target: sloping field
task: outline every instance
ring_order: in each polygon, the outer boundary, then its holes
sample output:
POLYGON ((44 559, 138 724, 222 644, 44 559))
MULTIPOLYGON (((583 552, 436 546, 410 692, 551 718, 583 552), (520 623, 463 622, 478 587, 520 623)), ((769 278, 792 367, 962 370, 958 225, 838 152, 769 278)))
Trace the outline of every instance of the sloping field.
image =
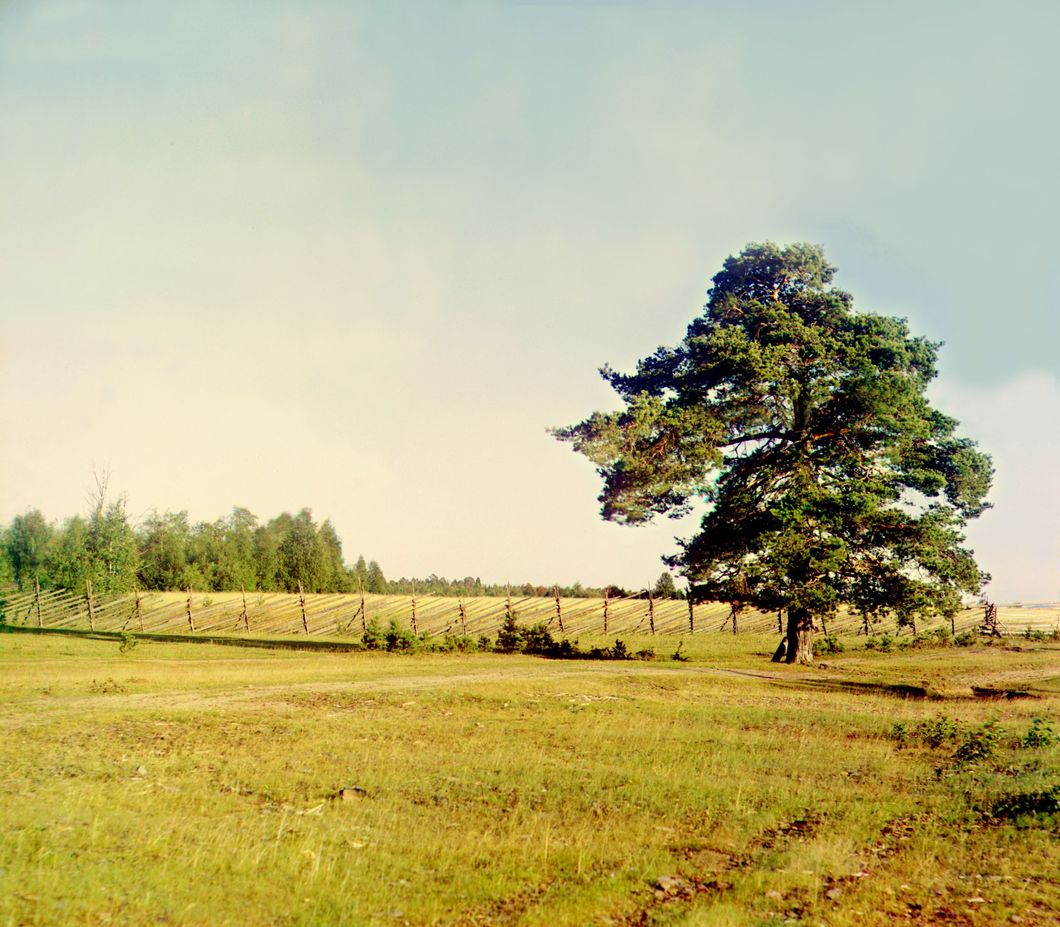
POLYGON ((770 665, 771 635, 699 635, 692 662, 568 662, 499 655, 314 654, 144 641, 122 654, 115 642, 9 632, 0 642, 0 925, 372 925, 679 925, 879 927, 895 924, 1054 925, 1060 911, 1060 747, 1048 734, 1060 730, 1060 648, 1035 643, 884 655, 861 650, 831 658, 826 670, 770 665), (973 698, 972 685, 989 688, 993 696, 973 698))
MULTIPOLYGON (((393 621, 422 634, 496 634, 510 607, 522 626, 545 622, 554 633, 631 635, 636 633, 683 634, 732 630, 729 606, 715 602, 690 606, 679 600, 568 598, 528 597, 475 597, 463 599, 433 596, 258 593, 217 593, 152 592, 95 598, 90 609, 88 599, 62 590, 7 592, 2 609, 6 621, 12 625, 162 633, 191 633, 359 637, 367 623, 374 621, 384 626, 393 621)), ((1060 604, 1037 606, 1006 606, 998 610, 1002 626, 1007 634, 1023 633, 1029 628, 1046 632, 1060 626, 1060 604)), ((777 628, 777 616, 746 610, 737 617, 738 630, 762 634, 777 628)), ((862 628, 862 617, 843 613, 827 623, 829 632, 856 633, 862 628)), ((981 607, 963 611, 954 621, 957 632, 978 627, 982 619, 981 607)), ((886 621, 876 624, 873 631, 895 631, 893 622, 886 621)), ((950 624, 937 620, 924 628, 950 624)))

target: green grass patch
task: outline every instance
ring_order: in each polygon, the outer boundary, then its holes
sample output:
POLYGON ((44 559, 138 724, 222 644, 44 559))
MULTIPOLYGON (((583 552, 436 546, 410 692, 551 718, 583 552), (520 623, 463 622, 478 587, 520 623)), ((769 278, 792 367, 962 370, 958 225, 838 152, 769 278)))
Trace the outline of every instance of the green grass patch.
MULTIPOLYGON (((815 669, 770 665, 773 637, 710 635, 681 638, 681 660, 670 660, 677 638, 629 638, 629 649, 656 648, 656 661, 555 660, 493 653, 309 653, 167 643, 1 635, 0 643, 0 924, 330 924, 525 924, 884 925, 897 921, 1003 924, 1014 914, 1040 925, 1060 920, 1060 857, 1054 801, 1060 789, 1058 654, 1049 642, 1025 642, 1025 649, 972 647, 884 654, 849 645, 815 669), (976 698, 971 688, 1033 692, 1034 698, 976 698), (901 686, 937 693, 935 700, 902 697, 901 686)), ((579 647, 613 646, 613 640, 582 638, 579 647)))

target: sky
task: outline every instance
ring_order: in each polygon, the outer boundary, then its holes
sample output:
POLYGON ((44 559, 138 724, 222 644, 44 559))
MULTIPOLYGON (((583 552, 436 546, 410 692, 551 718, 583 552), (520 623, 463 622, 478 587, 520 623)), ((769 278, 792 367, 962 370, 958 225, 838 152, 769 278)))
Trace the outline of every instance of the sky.
POLYGON ((723 260, 753 240, 820 242, 859 309, 907 317, 914 332, 944 343, 932 395, 995 460, 994 506, 967 530, 997 601, 1056 601, 1060 590, 1060 290, 1054 281, 1060 253, 1060 124, 1054 118, 1060 7, 1052 3, 800 3, 318 2, 140 3, 7 0, 0 16, 0 522, 34 506, 56 520, 85 510, 95 471, 104 467, 135 518, 167 509, 214 521, 239 504, 265 518, 306 507, 334 522, 349 560, 364 552, 390 575, 480 576, 484 581, 649 584, 689 521, 629 529, 600 520, 594 467, 546 432, 618 405, 597 368, 621 368, 682 337, 723 260))

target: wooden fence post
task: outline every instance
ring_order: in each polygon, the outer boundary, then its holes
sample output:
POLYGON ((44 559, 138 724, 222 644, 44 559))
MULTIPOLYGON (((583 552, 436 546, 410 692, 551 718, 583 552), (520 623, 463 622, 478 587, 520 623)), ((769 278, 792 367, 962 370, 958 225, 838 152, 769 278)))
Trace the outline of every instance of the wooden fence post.
POLYGON ((187 589, 187 599, 186 610, 190 633, 195 633, 195 628, 193 616, 192 599, 192 587, 189 585, 187 589))
POLYGON ((139 631, 144 632, 144 625, 143 614, 140 590, 137 586, 135 589, 135 612, 138 619, 139 631))
POLYGON ((418 636, 417 612, 416 603, 416 596, 415 585, 414 583, 412 588, 411 609, 411 625, 413 634, 418 636))
POLYGON ((608 592, 605 588, 603 600, 603 632, 606 636, 608 634, 609 614, 609 597, 608 592))
POLYGON ((735 636, 738 630, 737 623, 739 609, 736 603, 732 602, 730 605, 730 613, 719 629, 719 632, 724 630, 731 620, 732 623, 732 632, 735 636))
POLYGON ((362 633, 367 634, 366 608, 365 603, 365 596, 363 586, 359 581, 360 597, 360 604, 359 609, 362 620, 362 633))
POLYGON ((650 631, 653 636, 656 632, 655 625, 655 607, 653 594, 650 589, 648 592, 648 612, 650 631))
POLYGON ((43 627, 41 609, 40 588, 39 579, 35 577, 35 602, 38 627, 43 627))
POLYGON ((91 579, 86 579, 86 598, 89 617, 90 628, 93 632, 95 630, 94 609, 94 605, 92 591, 91 579))
POLYGON ((694 601, 690 593, 688 599, 689 625, 690 635, 695 633, 694 601))
POLYGON ((241 583, 242 607, 241 617, 245 630, 249 632, 249 612, 246 598, 245 585, 241 583))
POLYGON ((565 633, 564 623, 563 618, 561 600, 558 585, 554 585, 554 591, 556 611, 556 616, 558 623, 560 633, 565 633))
POLYGON ((506 622, 510 624, 513 616, 511 598, 510 584, 506 588, 505 613, 506 622))
POLYGON ((309 630, 308 623, 305 600, 302 582, 299 579, 298 586, 299 601, 305 634, 309 635, 309 630))
POLYGON ((986 601, 984 604, 984 612, 983 623, 979 630, 980 633, 988 635, 992 637, 1002 637, 1002 633, 999 620, 997 605, 986 601))
POLYGON ((467 636, 466 619, 466 611, 462 595, 458 600, 458 605, 460 620, 461 620, 462 634, 465 638, 467 636))

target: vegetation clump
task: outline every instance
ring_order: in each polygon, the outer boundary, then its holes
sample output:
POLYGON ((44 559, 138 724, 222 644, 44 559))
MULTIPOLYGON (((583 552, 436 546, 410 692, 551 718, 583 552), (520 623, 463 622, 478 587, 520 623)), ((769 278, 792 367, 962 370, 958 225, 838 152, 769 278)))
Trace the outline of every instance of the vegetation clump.
POLYGON ((1012 821, 1018 824, 1042 824, 1060 829, 1060 783, 1044 790, 1023 791, 1007 794, 997 799, 990 805, 987 816, 996 821, 1012 821))
POLYGON ((830 634, 822 638, 816 638, 813 642, 813 651, 815 656, 824 655, 832 655, 844 652, 846 648, 842 641, 835 635, 830 634))
POLYGON ((953 746, 952 760, 959 765, 968 765, 995 759, 1003 749, 1022 750, 1048 749, 1060 741, 1049 722, 1041 718, 1034 718, 1028 730, 1021 736, 1010 735, 995 717, 977 726, 968 726, 959 719, 938 714, 935 718, 922 720, 913 725, 903 722, 894 723, 889 736, 901 746, 921 745, 935 750, 947 745, 953 746))
POLYGON ((655 658, 654 649, 646 648, 631 653, 623 641, 616 639, 613 646, 582 649, 577 642, 566 638, 556 639, 546 624, 540 623, 524 628, 518 627, 514 614, 507 617, 498 635, 498 640, 493 649, 498 652, 526 654, 558 659, 628 660, 632 659, 651 660, 655 658))
MULTIPOLYGON (((576 640, 555 637, 544 622, 521 628, 513 612, 506 618, 495 639, 484 633, 476 637, 448 632, 440 636, 433 636, 426 632, 416 635, 393 618, 385 628, 376 618, 367 622, 361 638, 361 644, 365 650, 395 653, 485 653, 520 654, 556 659, 621 660, 655 660, 654 648, 643 648, 633 652, 618 638, 611 647, 582 648, 576 640)), ((677 654, 674 659, 688 659, 677 654)))

